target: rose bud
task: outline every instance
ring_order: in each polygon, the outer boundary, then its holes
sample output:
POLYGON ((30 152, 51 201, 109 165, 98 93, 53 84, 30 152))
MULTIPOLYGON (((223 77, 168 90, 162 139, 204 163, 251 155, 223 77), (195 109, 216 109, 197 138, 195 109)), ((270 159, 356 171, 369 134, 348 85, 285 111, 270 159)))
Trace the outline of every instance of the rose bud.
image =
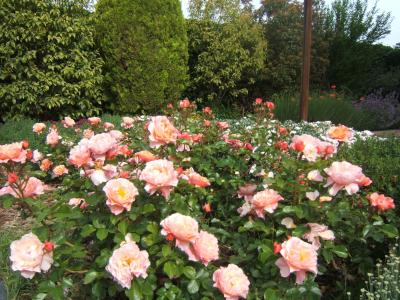
POLYGON ((18 178, 18 175, 14 172, 10 173, 9 172, 7 180, 9 184, 13 184, 13 183, 17 182, 18 178))

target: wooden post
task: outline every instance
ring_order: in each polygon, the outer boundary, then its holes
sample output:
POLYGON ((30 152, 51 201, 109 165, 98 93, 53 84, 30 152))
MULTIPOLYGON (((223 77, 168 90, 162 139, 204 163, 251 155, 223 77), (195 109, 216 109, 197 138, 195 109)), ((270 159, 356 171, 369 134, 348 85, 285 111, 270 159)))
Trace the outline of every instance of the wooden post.
POLYGON ((309 90, 310 72, 311 40, 312 18, 312 0, 304 0, 304 31, 303 54, 302 76, 301 79, 301 92, 300 115, 300 119, 306 121, 307 121, 308 117, 308 106, 309 90))

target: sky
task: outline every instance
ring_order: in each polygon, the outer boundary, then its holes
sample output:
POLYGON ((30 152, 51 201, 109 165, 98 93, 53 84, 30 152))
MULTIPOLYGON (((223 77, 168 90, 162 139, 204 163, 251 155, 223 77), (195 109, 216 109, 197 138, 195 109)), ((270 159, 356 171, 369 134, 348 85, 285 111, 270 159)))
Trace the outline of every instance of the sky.
MULTIPOLYGON (((390 46, 394 46, 395 44, 400 42, 400 0, 378 0, 377 6, 379 10, 392 13, 393 20, 391 26, 391 33, 378 42, 390 46)), ((188 4, 189 0, 182 0, 182 7, 184 15, 187 16, 188 14, 188 4)), ((253 4, 257 8, 260 4, 261 0, 253 0, 253 4)), ((335 0, 324 0, 328 5, 335 0)), ((372 5, 375 1, 371 0, 369 1, 372 5)))

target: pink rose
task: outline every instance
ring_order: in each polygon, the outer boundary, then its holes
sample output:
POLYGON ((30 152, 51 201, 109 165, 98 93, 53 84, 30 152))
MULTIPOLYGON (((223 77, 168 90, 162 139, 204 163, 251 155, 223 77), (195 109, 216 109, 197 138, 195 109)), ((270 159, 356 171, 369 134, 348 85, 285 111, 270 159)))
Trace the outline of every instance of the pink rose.
POLYGON ((117 143, 116 139, 112 137, 113 136, 109 133, 100 133, 102 134, 97 134, 95 135, 89 140, 88 145, 89 148, 92 153, 97 156, 105 155, 107 151, 111 150, 117 143))
POLYGON ((59 136, 58 131, 55 129, 51 128, 49 133, 48 134, 46 138, 46 143, 51 146, 54 146, 58 144, 60 139, 61 139, 61 136, 59 136))
POLYGON ((230 127, 229 123, 220 121, 216 123, 219 128, 222 129, 226 129, 230 127))
POLYGON ((205 231, 200 231, 200 233, 195 240, 192 245, 188 254, 189 256, 189 260, 195 261, 199 261, 207 266, 210 261, 217 260, 219 257, 219 253, 218 240, 214 235, 209 233, 205 231))
POLYGON ((109 130, 113 129, 115 127, 114 124, 113 124, 109 122, 105 122, 103 125, 103 126, 106 131, 109 130))
POLYGON ((44 132, 42 131, 46 128, 46 124, 42 123, 35 123, 33 126, 32 130, 34 131, 32 132, 39 133, 37 134, 44 132))
POLYGON ((39 150, 34 150, 32 156, 32 162, 36 163, 40 161, 42 158, 43 160, 43 154, 38 151, 39 150))
POLYGON ((183 172, 182 178, 188 181, 189 184, 192 185, 199 187, 205 187, 210 186, 210 184, 209 180, 205 177, 202 176, 193 170, 193 168, 191 168, 183 172))
POLYGON ((119 141, 123 140, 125 136, 124 135, 121 131, 117 130, 112 130, 108 133, 116 140, 119 141))
POLYGON ((180 108, 185 109, 189 108, 191 104, 189 100, 190 99, 185 98, 184 100, 181 100, 179 104, 180 108))
POLYGON ((317 255, 316 248, 312 245, 303 241, 296 237, 291 237, 290 239, 282 243, 280 253, 283 256, 277 260, 275 264, 280 268, 280 273, 282 277, 288 277, 292 272, 296 272, 296 283, 301 284, 304 280, 306 276, 306 272, 312 272, 316 275, 318 271, 317 268, 317 255))
POLYGON ((330 186, 329 190, 329 194, 334 197, 340 190, 344 188, 350 196, 351 195, 357 193, 359 190, 359 182, 364 179, 364 175, 361 168, 346 161, 340 162, 333 162, 329 168, 325 168, 324 171, 329 177, 325 186, 325 187, 330 186))
POLYGON ((145 150, 143 151, 142 151, 135 153, 135 159, 136 163, 143 162, 147 162, 145 163, 155 160, 159 159, 152 153, 149 151, 145 150))
POLYGON ((264 215, 265 211, 270 212, 268 213, 273 213, 276 208, 277 208, 279 200, 280 202, 284 198, 280 195, 274 190, 270 189, 266 189, 255 194, 253 198, 250 201, 258 217, 263 218, 264 218, 264 215))
POLYGON ((148 126, 150 145, 150 147, 154 148, 158 148, 159 146, 164 145, 170 143, 175 143, 178 135, 178 131, 168 119, 167 117, 163 116, 155 116, 157 117, 152 117, 150 122, 148 126))
POLYGON ((380 194, 375 192, 370 195, 366 198, 370 201, 371 206, 375 207, 376 208, 380 211, 382 212, 387 210, 395 208, 395 206, 393 198, 385 196, 384 194, 380 194))
POLYGON ((311 231, 303 235, 303 238, 310 242, 314 245, 316 249, 320 249, 320 243, 319 238, 321 238, 324 240, 334 240, 335 238, 333 231, 329 230, 327 226, 322 224, 312 223, 307 223, 309 224, 305 224, 310 228, 311 231))
POLYGON ((244 185, 240 187, 239 186, 239 190, 237 193, 239 198, 243 198, 244 196, 245 201, 250 201, 253 197, 257 188, 257 186, 256 184, 248 183, 244 185))
POLYGON ((88 128, 84 130, 83 133, 84 138, 89 139, 94 135, 94 131, 92 129, 88 128))
POLYGON ((23 142, 17 142, 10 144, 0 145, 0 163, 7 163, 10 161, 18 162, 21 163, 25 163, 27 156, 27 152, 24 148, 23 146, 23 142))
POLYGON ((64 174, 68 174, 68 169, 64 166, 66 165, 58 165, 53 168, 53 173, 54 177, 58 177, 64 175, 64 174))
POLYGON ((98 186, 99 185, 110 180, 118 175, 118 171, 116 166, 109 164, 106 165, 98 168, 94 170, 88 170, 86 171, 86 175, 88 175, 92 181, 94 185, 98 186))
POLYGON ((124 288, 128 289, 131 287, 131 283, 134 277, 138 277, 147 278, 147 270, 150 265, 149 256, 146 250, 141 251, 135 242, 134 242, 131 237, 129 233, 125 238, 125 241, 121 243, 120 247, 114 250, 112 255, 110 258, 106 267, 106 270, 113 276, 114 280, 124 288))
POLYGON ((94 126, 98 125, 101 121, 101 118, 97 117, 91 117, 87 119, 89 120, 88 121, 90 125, 94 126))
POLYGON ((71 118, 69 117, 65 117, 63 121, 62 122, 65 128, 70 128, 74 126, 75 125, 75 121, 71 118))
POLYGON ((190 243, 194 242, 199 235, 198 228, 198 224, 196 220, 189 216, 186 216, 179 213, 175 213, 162 220, 160 224, 162 228, 161 234, 165 236, 170 240, 176 238, 176 246, 189 255, 192 253, 190 249, 190 243))
POLYGON ((139 179, 146 182, 145 190, 150 194, 160 191, 165 198, 168 199, 171 191, 178 184, 178 180, 177 173, 174 168, 172 162, 164 159, 161 159, 148 162, 143 170, 140 175, 139 179))
POLYGON ((13 271, 19 271, 23 277, 30 279, 34 277, 35 273, 47 272, 50 268, 53 262, 53 255, 52 251, 47 251, 44 244, 39 240, 37 236, 32 233, 23 235, 21 239, 12 242, 10 246, 11 253, 10 254, 10 259, 12 263, 11 267, 13 271))
POLYGON ((92 161, 91 154, 88 145, 88 140, 84 139, 77 145, 73 147, 70 151, 68 159, 68 162, 78 168, 90 164, 92 161))
POLYGON ((68 205, 75 207, 79 207, 78 206, 82 209, 86 208, 88 205, 85 200, 84 198, 71 198, 68 203, 68 205))
POLYGON ((103 189, 107 197, 107 201, 106 203, 109 207, 112 213, 116 215, 122 213, 124 209, 130 212, 132 203, 135 201, 135 197, 139 194, 137 188, 129 180, 122 178, 117 179, 113 179, 107 182, 103 189))
POLYGON ((241 268, 234 264, 230 264, 226 267, 221 267, 213 273, 214 287, 218 288, 227 300, 237 300, 240 298, 246 298, 249 290, 250 283, 247 277, 241 268))
POLYGON ((129 117, 123 117, 122 120, 121 127, 122 127, 126 129, 132 128, 135 120, 133 118, 129 117))
POLYGON ((323 178, 319 170, 314 170, 310 171, 307 175, 307 179, 311 181, 322 182, 323 180, 323 178))
POLYGON ((41 181, 35 177, 29 177, 29 178, 26 183, 22 183, 23 189, 23 194, 21 195, 19 191, 18 193, 10 186, 6 186, 0 189, 0 196, 2 195, 9 194, 15 197, 16 198, 28 198, 35 197, 35 196, 43 194, 46 188, 42 181, 41 181))

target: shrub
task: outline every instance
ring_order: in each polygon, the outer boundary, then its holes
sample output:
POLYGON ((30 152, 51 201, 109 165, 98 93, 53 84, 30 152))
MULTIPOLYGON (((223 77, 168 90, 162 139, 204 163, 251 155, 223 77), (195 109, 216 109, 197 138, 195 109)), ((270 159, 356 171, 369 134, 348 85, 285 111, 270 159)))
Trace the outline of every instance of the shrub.
POLYGON ((108 97, 108 107, 111 111, 121 113, 135 113, 144 111, 153 113, 172 99, 179 99, 187 81, 187 41, 185 24, 180 5, 180 1, 174 0, 141 1, 124 0, 99 0, 96 7, 96 19, 97 37, 105 63, 106 90, 108 97))
MULTIPOLYGON (((0 200, 6 209, 12 205, 24 215, 34 217, 33 232, 14 242, 11 251, 12 265, 26 277, 33 277, 32 281, 37 287, 38 297, 60 298, 124 299, 222 299, 221 289, 228 296, 241 296, 250 299, 264 298, 313 299, 324 295, 338 298, 345 290, 341 285, 345 279, 362 277, 385 248, 385 242, 398 235, 397 220, 389 197, 376 204, 369 195, 376 189, 357 166, 338 161, 334 154, 338 143, 325 142, 310 136, 293 136, 280 123, 269 119, 274 108, 273 103, 257 104, 257 116, 254 125, 229 130, 230 124, 213 119, 212 111, 208 109, 201 114, 193 114, 194 104, 187 100, 181 102, 178 109, 168 108, 165 116, 121 119, 122 132, 110 130, 112 126, 94 118, 77 124, 66 118, 62 124, 53 124, 47 137, 42 132, 37 135, 53 145, 45 146, 42 157, 30 151, 26 142, 0 146, 1 178, 0 200), (232 291, 220 278, 233 274, 240 284, 232 291), (35 245, 33 265, 24 260, 25 245, 35 245), (276 263, 280 266, 281 274, 287 277, 286 264, 291 262, 299 284, 294 284, 294 276, 282 278, 276 263), (291 249, 301 254, 300 262, 286 252, 291 249), (71 133, 62 136, 63 143, 58 141, 62 126, 71 133), (348 175, 338 181, 342 171, 348 175), (205 117, 211 123, 202 125, 205 117)), ((344 128, 335 129, 338 137, 351 131, 344 128)), ((356 280, 349 285, 357 289, 356 280)))
POLYGON ((103 63, 95 49, 90 16, 75 1, 59 2, 43 0, 29 0, 25 1, 13 0, 0 0, 0 15, 2 19, 0 26, 0 93, 0 108, 2 112, 0 119, 16 119, 24 116, 56 119, 61 114, 67 114, 77 117, 98 114, 102 96, 101 86, 102 80, 101 70, 103 63))

